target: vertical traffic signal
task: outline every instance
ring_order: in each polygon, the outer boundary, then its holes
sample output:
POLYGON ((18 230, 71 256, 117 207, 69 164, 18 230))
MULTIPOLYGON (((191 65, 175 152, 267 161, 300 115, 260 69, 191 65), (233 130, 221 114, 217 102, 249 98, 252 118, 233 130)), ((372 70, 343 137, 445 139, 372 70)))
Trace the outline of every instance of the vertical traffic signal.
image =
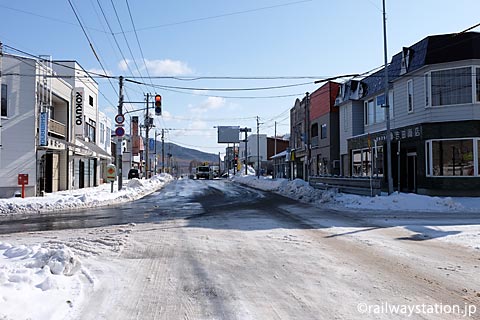
POLYGON ((162 99, 161 95, 155 95, 155 103, 154 101, 155 107, 155 113, 156 115, 160 115, 162 114, 161 103, 161 97, 162 99))

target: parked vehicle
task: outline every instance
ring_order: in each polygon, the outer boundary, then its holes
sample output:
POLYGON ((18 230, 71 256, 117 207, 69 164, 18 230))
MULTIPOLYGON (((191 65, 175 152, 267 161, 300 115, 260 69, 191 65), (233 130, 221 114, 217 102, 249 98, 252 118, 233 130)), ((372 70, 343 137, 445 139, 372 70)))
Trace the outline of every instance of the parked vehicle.
POLYGON ((128 179, 136 178, 140 179, 140 174, 138 169, 134 168, 133 168, 129 170, 128 175, 128 179))

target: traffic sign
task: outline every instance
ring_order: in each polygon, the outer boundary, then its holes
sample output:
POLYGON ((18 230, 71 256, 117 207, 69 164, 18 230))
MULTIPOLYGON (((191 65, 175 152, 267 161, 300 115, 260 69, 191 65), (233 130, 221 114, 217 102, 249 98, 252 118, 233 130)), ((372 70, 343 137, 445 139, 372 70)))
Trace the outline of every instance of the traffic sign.
POLYGON ((116 166, 113 164, 108 164, 106 170, 106 181, 108 182, 112 182, 116 181, 116 166))
POLYGON ((117 114, 115 118, 115 122, 118 124, 123 124, 123 123, 125 120, 125 118, 123 114, 117 114))
POLYGON ((115 130, 115 134, 117 137, 121 137, 124 136, 125 132, 125 129, 122 127, 117 127, 115 130))

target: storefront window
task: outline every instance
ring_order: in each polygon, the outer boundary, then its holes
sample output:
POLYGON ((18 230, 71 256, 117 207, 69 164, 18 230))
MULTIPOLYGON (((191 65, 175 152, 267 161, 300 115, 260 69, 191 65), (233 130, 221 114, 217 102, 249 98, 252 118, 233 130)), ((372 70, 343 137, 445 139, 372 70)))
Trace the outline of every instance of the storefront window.
POLYGON ((474 140, 446 140, 432 141, 432 158, 433 176, 473 176, 474 174, 473 141, 474 140))
POLYGON ((376 150, 375 159, 374 175, 379 177, 383 176, 384 172, 383 165, 383 146, 377 146, 376 150))
POLYGON ((352 157, 352 175, 355 176, 370 176, 371 172, 371 153, 369 149, 362 149, 360 150, 353 150, 352 157))
POLYGON ((480 139, 478 140, 477 141, 477 159, 478 157, 477 162, 477 174, 480 175, 480 139))

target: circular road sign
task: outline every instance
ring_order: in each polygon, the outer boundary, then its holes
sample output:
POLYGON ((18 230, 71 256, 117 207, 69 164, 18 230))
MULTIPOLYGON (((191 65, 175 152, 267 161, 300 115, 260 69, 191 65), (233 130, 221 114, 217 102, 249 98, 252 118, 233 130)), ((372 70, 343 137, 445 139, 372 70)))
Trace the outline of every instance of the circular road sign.
POLYGON ((123 123, 125 120, 125 118, 123 114, 117 114, 115 118, 115 122, 118 124, 123 124, 123 123))
POLYGON ((124 135, 125 133, 125 129, 122 127, 117 127, 115 130, 115 135, 120 137, 124 135))

